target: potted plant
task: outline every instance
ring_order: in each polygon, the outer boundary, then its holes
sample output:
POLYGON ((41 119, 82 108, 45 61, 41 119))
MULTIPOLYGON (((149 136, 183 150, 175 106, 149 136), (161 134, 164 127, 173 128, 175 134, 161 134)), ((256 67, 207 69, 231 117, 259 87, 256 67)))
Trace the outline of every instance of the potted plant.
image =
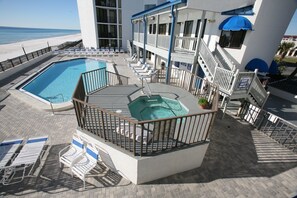
POLYGON ((209 108, 209 103, 207 99, 203 97, 201 98, 199 98, 198 103, 202 109, 206 109, 209 108))

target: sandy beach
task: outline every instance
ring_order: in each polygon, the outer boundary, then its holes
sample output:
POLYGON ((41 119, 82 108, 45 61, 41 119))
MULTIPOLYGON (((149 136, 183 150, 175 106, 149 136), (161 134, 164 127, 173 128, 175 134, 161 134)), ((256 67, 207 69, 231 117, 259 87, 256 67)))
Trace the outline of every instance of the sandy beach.
POLYGON ((7 44, 0 45, 0 62, 5 60, 19 56, 24 54, 23 50, 22 49, 22 44, 27 53, 41 49, 47 47, 47 42, 48 42, 50 46, 55 46, 63 43, 69 41, 76 41, 81 39, 81 34, 73 34, 75 35, 70 35, 57 37, 45 38, 43 39, 29 40, 15 43, 7 44))

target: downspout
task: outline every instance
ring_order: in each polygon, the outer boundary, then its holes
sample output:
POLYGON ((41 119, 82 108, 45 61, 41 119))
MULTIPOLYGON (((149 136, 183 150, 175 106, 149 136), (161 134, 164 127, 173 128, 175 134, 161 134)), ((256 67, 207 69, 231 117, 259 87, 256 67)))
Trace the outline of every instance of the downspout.
POLYGON ((146 47, 147 35, 147 21, 145 16, 143 16, 144 26, 144 34, 143 49, 143 63, 146 63, 146 48, 145 45, 146 47))
POLYGON ((131 19, 132 29, 132 45, 130 42, 131 46, 131 50, 130 55, 131 57, 134 53, 133 40, 134 42, 134 33, 135 29, 133 21, 131 19))
POLYGON ((172 5, 171 8, 171 14, 172 18, 170 36, 170 42, 168 51, 168 55, 166 69, 167 69, 166 74, 166 84, 169 84, 170 83, 171 69, 171 55, 173 46, 174 38, 174 34, 176 18, 174 11, 174 5, 172 5))

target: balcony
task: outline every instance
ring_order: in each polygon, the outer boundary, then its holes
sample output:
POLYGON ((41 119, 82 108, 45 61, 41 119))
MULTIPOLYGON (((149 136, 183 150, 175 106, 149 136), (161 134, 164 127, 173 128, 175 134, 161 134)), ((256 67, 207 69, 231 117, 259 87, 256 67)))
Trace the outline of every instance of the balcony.
MULTIPOLYGON (((178 52, 191 53, 195 52, 197 43, 197 38, 193 37, 175 37, 175 42, 173 46, 174 46, 174 51, 178 52)), ((147 43, 145 44, 152 46, 152 47, 156 47, 162 49, 168 50, 168 49, 170 45, 170 36, 166 35, 157 35, 157 36, 154 34, 147 34, 147 43), (156 44, 156 40, 157 38, 157 42, 156 44)), ((140 33, 134 32, 134 41, 139 42, 143 44, 144 40, 144 33, 140 33)))

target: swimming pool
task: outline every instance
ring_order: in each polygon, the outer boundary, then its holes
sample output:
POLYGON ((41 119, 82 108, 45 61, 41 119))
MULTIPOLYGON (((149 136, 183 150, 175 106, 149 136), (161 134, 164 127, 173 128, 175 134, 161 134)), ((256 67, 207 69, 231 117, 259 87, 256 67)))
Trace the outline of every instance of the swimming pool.
POLYGON ((42 72, 30 81, 24 86, 20 90, 26 92, 35 97, 45 102, 58 103, 67 102, 71 100, 74 89, 81 74, 84 72, 106 67, 106 62, 89 59, 75 59, 73 60, 65 61, 53 63, 42 72))
POLYGON ((175 100, 159 96, 160 95, 156 95, 149 97, 145 96, 141 96, 136 99, 128 105, 131 115, 138 120, 150 120, 157 119, 166 118, 185 115, 188 113, 188 109, 181 103, 177 100, 175 100))

